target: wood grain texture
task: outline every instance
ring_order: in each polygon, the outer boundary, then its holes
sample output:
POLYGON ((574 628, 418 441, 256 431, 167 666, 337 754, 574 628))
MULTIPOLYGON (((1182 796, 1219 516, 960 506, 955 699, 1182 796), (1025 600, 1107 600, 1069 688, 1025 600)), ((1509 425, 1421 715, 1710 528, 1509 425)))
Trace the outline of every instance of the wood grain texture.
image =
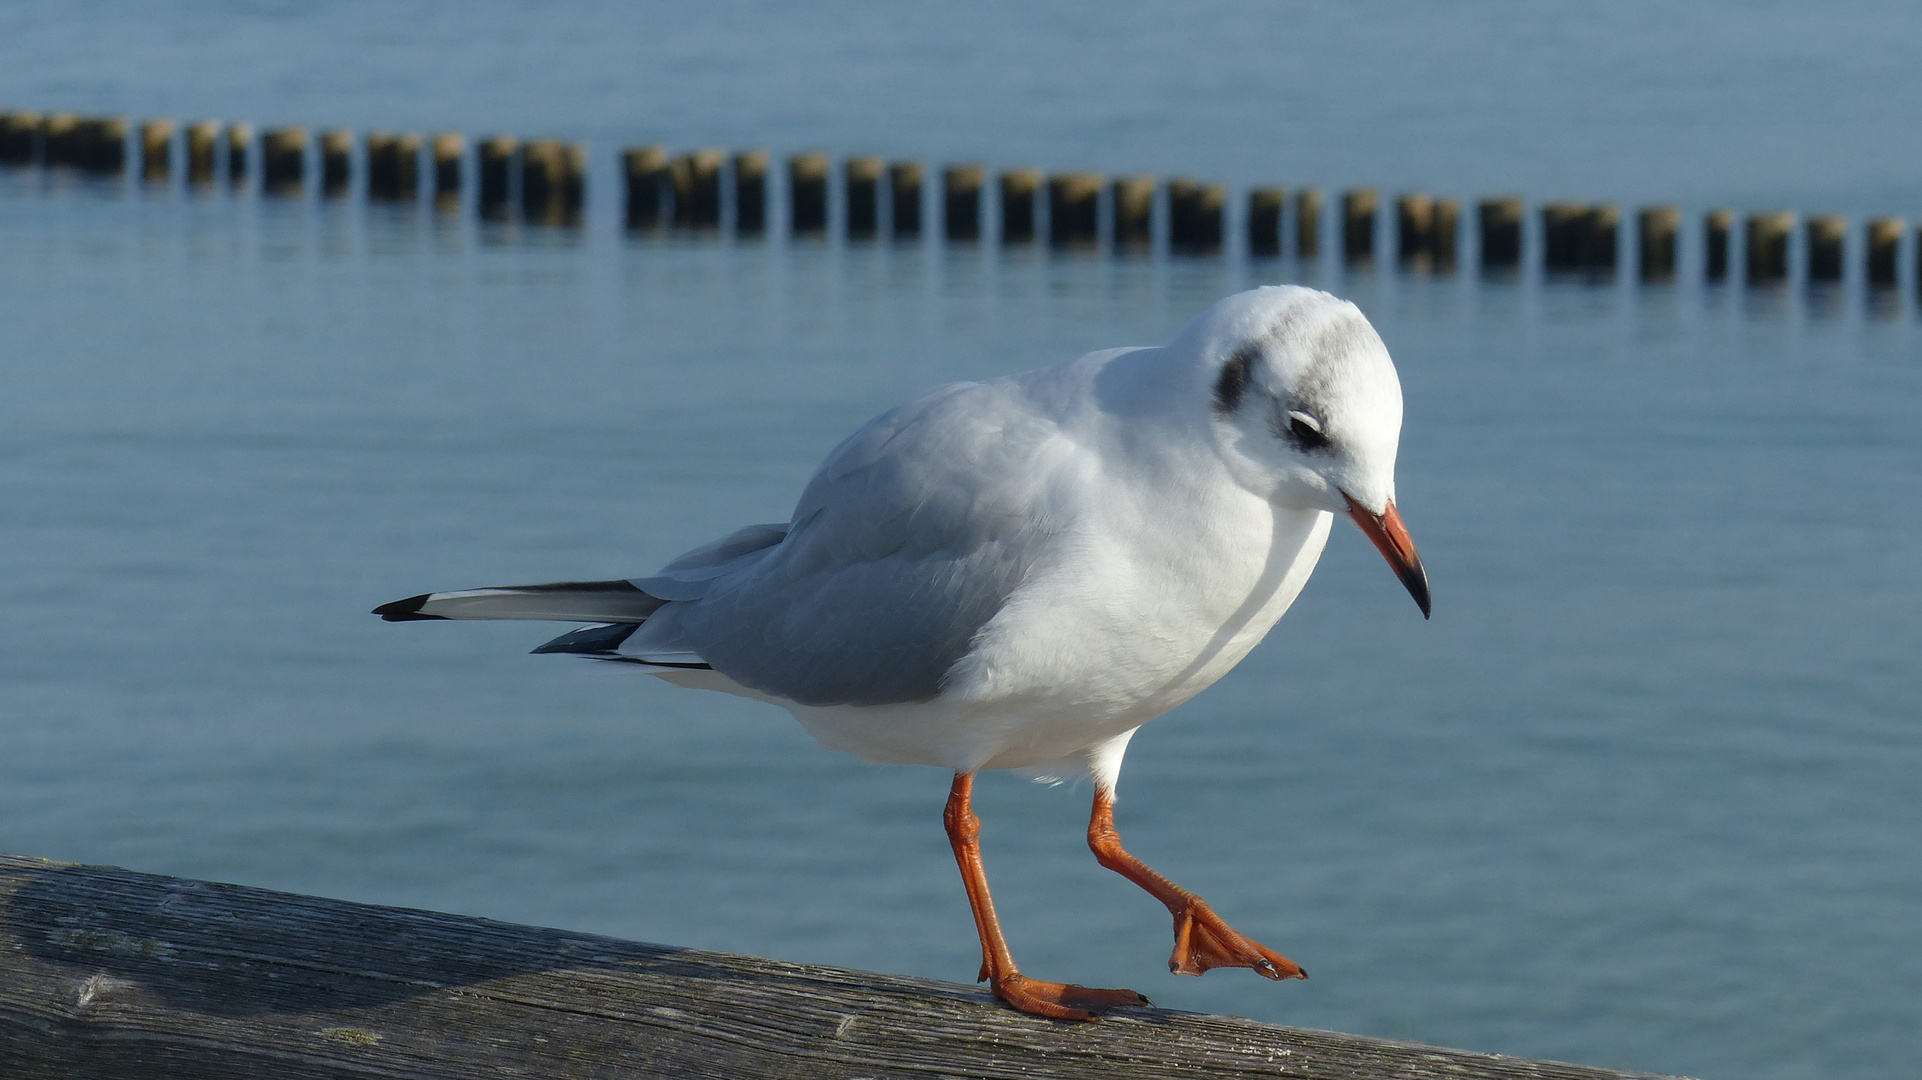
POLYGON ((974 988, 942 982, 679 949, 477 919, 0 855, 0 1077, 37 1078, 362 1078, 585 1077, 972 1078, 1286 1077, 1349 1080, 1427 1077, 1558 1080, 1611 1080, 1644 1075, 1467 1052, 1156 1009, 1123 1009, 1096 1025, 1052 1022, 1013 1013, 974 988))

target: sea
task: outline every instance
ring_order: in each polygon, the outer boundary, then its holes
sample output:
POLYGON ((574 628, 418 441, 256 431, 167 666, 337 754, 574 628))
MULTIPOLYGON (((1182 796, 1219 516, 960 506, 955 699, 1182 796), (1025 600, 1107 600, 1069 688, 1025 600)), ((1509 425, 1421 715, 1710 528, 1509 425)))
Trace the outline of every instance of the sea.
POLYGON ((559 628, 523 623, 382 624, 368 609, 425 590, 638 575, 739 524, 784 520, 818 459, 866 418, 932 385, 1035 368, 1102 347, 1162 344, 1217 298, 1261 283, 1304 283, 1355 301, 1396 358, 1406 398, 1397 498, 1433 580, 1434 618, 1426 623, 1365 538, 1342 521, 1296 607, 1234 672, 1136 736, 1122 776, 1119 826, 1131 849, 1314 976, 1278 985, 1237 970, 1170 976, 1168 913, 1086 852, 1087 786, 986 775, 977 791, 987 866, 1017 960, 1035 977, 1138 989, 1163 1006, 1486 1051, 1707 1078, 1912 1077, 1922 1056, 1922 334, 1913 219, 1922 214, 1920 11, 1883 2, 1367 3, 644 3, 206 2, 157 5, 12 0, 0 5, 0 108, 568 139, 589 148, 586 213, 575 227, 482 219, 475 209, 298 194, 0 167, 0 851, 966 983, 980 955, 940 818, 949 778, 936 768, 871 766, 819 747, 781 710, 531 650, 559 628), (1229 185, 1231 238, 1217 255, 881 236, 624 227, 618 158, 633 143, 851 155, 1199 178, 1229 185), (1534 215, 1520 271, 1250 255, 1237 230, 1243 192, 1262 184, 1427 192, 1474 202, 1491 194, 1684 208, 1680 274, 1651 284, 1632 272, 1545 273, 1534 215), (1844 280, 1811 283, 1799 229, 1785 282, 1705 281, 1702 213, 1760 210, 1847 214, 1853 226, 1844 280), (1866 282, 1860 225, 1875 214, 1907 219, 1896 288, 1866 282))

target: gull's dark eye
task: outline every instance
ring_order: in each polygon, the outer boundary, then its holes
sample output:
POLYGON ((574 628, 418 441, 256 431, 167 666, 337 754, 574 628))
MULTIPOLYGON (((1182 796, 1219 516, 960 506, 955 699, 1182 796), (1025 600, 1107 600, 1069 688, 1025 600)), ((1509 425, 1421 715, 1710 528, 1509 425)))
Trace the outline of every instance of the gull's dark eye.
POLYGON ((1330 442, 1323 432, 1319 420, 1307 413, 1299 411, 1290 411, 1286 415, 1288 437, 1302 450, 1311 450, 1325 447, 1330 442))

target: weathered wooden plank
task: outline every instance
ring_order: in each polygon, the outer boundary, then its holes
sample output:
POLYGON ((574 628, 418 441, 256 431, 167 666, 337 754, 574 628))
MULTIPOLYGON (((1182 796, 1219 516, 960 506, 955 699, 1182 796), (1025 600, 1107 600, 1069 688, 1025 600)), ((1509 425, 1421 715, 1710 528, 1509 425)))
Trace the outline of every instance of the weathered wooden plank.
POLYGON ((317 1078, 626 1077, 917 1078, 1247 1077, 1613 1080, 1638 1075, 1147 1008, 1120 1010, 1099 1024, 1051 1022, 1013 1013, 974 987, 659 946, 470 918, 0 855, 0 1074, 10 1078, 317 1078))

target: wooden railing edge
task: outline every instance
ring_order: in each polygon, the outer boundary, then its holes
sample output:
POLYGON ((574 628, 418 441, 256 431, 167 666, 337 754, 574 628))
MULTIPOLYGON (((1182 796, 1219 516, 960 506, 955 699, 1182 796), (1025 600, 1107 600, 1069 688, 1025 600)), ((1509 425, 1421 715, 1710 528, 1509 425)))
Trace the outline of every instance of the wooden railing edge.
POLYGON ((1152 1008, 1119 1010, 1098 1024, 1053 1022, 1013 1013, 973 986, 644 944, 594 935, 0 854, 0 1073, 10 1078, 67 1077, 323 1078, 376 1077, 412 1080, 500 1075, 545 1077, 1060 1077, 1293 1077, 1358 1080, 1436 1076, 1473 1080, 1648 1080, 1651 1076, 1152 1008))

